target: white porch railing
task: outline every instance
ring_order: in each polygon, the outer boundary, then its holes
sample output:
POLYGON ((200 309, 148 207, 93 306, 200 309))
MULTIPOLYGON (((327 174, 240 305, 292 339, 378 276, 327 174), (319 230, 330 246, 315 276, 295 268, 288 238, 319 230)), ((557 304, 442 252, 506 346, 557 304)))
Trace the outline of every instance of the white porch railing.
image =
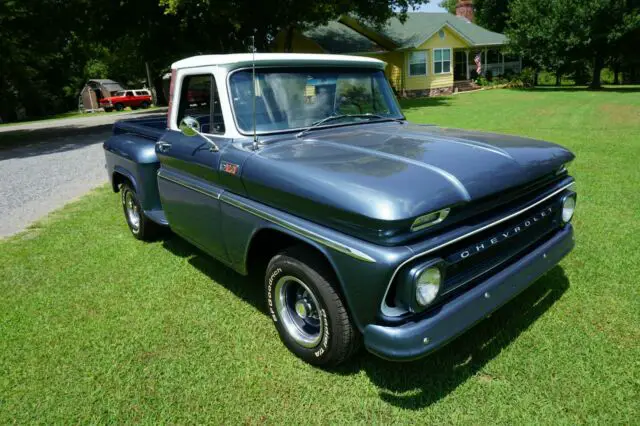
POLYGON ((496 63, 488 63, 486 66, 486 70, 482 71, 490 71, 493 76, 499 76, 508 71, 512 71, 514 73, 521 73, 521 68, 520 61, 513 61, 509 62, 504 62, 504 64, 500 62, 496 63))

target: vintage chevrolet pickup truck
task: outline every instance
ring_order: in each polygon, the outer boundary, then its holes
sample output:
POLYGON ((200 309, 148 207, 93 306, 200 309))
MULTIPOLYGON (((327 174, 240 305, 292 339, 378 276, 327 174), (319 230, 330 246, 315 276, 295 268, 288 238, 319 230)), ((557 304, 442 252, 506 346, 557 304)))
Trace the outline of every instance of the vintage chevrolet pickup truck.
POLYGON ((447 343, 520 293, 559 262, 575 246, 571 221, 576 203, 574 181, 566 169, 574 154, 555 144, 517 137, 412 124, 405 120, 384 73, 384 62, 364 57, 294 54, 235 54, 192 57, 173 63, 168 118, 116 122, 113 136, 104 143, 107 169, 115 192, 120 192, 125 218, 132 235, 145 241, 165 227, 241 274, 255 274, 263 279, 266 309, 286 347, 310 364, 329 366, 345 361, 362 343, 371 352, 386 359, 405 360, 422 357, 447 343))

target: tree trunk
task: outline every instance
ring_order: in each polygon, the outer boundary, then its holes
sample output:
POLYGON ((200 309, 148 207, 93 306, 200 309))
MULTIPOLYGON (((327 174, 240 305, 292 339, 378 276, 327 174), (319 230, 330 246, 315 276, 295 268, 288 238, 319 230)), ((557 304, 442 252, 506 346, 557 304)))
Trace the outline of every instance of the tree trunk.
POLYGON ((534 86, 538 86, 539 71, 540 70, 536 69, 534 71, 534 79, 533 84, 534 86))
POLYGON ((291 53, 293 49, 294 26, 292 25, 288 27, 287 28, 285 35, 285 39, 284 48, 285 52, 290 53, 291 53))
POLYGON ((561 84, 561 82, 562 74, 560 70, 557 70, 555 76, 556 77, 555 86, 560 86, 561 84))
POLYGON ((614 80, 613 84, 615 85, 619 85, 620 83, 619 75, 620 73, 620 63, 618 62, 617 61, 614 65, 614 71, 613 69, 614 75, 614 80))
POLYGON ((601 85, 601 72, 604 64, 602 63, 604 62, 602 57, 597 51, 594 60, 593 75, 592 80, 590 86, 591 89, 600 89, 601 85))

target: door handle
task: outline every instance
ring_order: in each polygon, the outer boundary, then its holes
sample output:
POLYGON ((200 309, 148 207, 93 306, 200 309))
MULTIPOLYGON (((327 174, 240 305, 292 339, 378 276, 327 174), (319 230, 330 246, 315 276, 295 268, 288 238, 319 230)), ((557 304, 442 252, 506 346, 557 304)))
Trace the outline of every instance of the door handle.
POLYGON ((166 142, 160 141, 156 143, 157 150, 160 152, 164 153, 168 152, 172 145, 173 144, 166 142))

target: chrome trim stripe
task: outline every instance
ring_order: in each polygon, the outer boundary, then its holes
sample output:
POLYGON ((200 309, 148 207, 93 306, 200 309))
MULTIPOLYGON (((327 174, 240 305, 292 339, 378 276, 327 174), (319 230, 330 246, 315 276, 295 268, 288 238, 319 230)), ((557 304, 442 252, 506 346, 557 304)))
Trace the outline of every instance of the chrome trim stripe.
MULTIPOLYGON (((385 302, 389 290, 399 270, 408 263, 418 258, 426 255, 464 239, 504 222, 521 214, 533 208, 560 193, 574 186, 575 182, 571 182, 540 200, 518 211, 489 224, 430 249, 415 255, 411 257, 399 265, 394 271, 388 284, 381 303, 381 310, 385 315, 394 316, 400 315, 398 308, 389 307, 385 302)), ((406 312, 404 309, 402 313, 406 312)))
POLYGON ((209 197, 216 199, 220 199, 221 193, 217 193, 209 192, 203 189, 199 188, 184 181, 172 177, 168 177, 160 168, 157 173, 158 177, 166 180, 181 186, 185 188, 190 189, 197 192, 209 197))
POLYGON ((308 238, 316 242, 357 259, 365 262, 376 263, 375 259, 363 252, 348 246, 315 233, 285 220, 279 218, 269 213, 264 212, 230 197, 228 195, 222 194, 221 201, 273 223, 283 227, 291 231, 308 238))

